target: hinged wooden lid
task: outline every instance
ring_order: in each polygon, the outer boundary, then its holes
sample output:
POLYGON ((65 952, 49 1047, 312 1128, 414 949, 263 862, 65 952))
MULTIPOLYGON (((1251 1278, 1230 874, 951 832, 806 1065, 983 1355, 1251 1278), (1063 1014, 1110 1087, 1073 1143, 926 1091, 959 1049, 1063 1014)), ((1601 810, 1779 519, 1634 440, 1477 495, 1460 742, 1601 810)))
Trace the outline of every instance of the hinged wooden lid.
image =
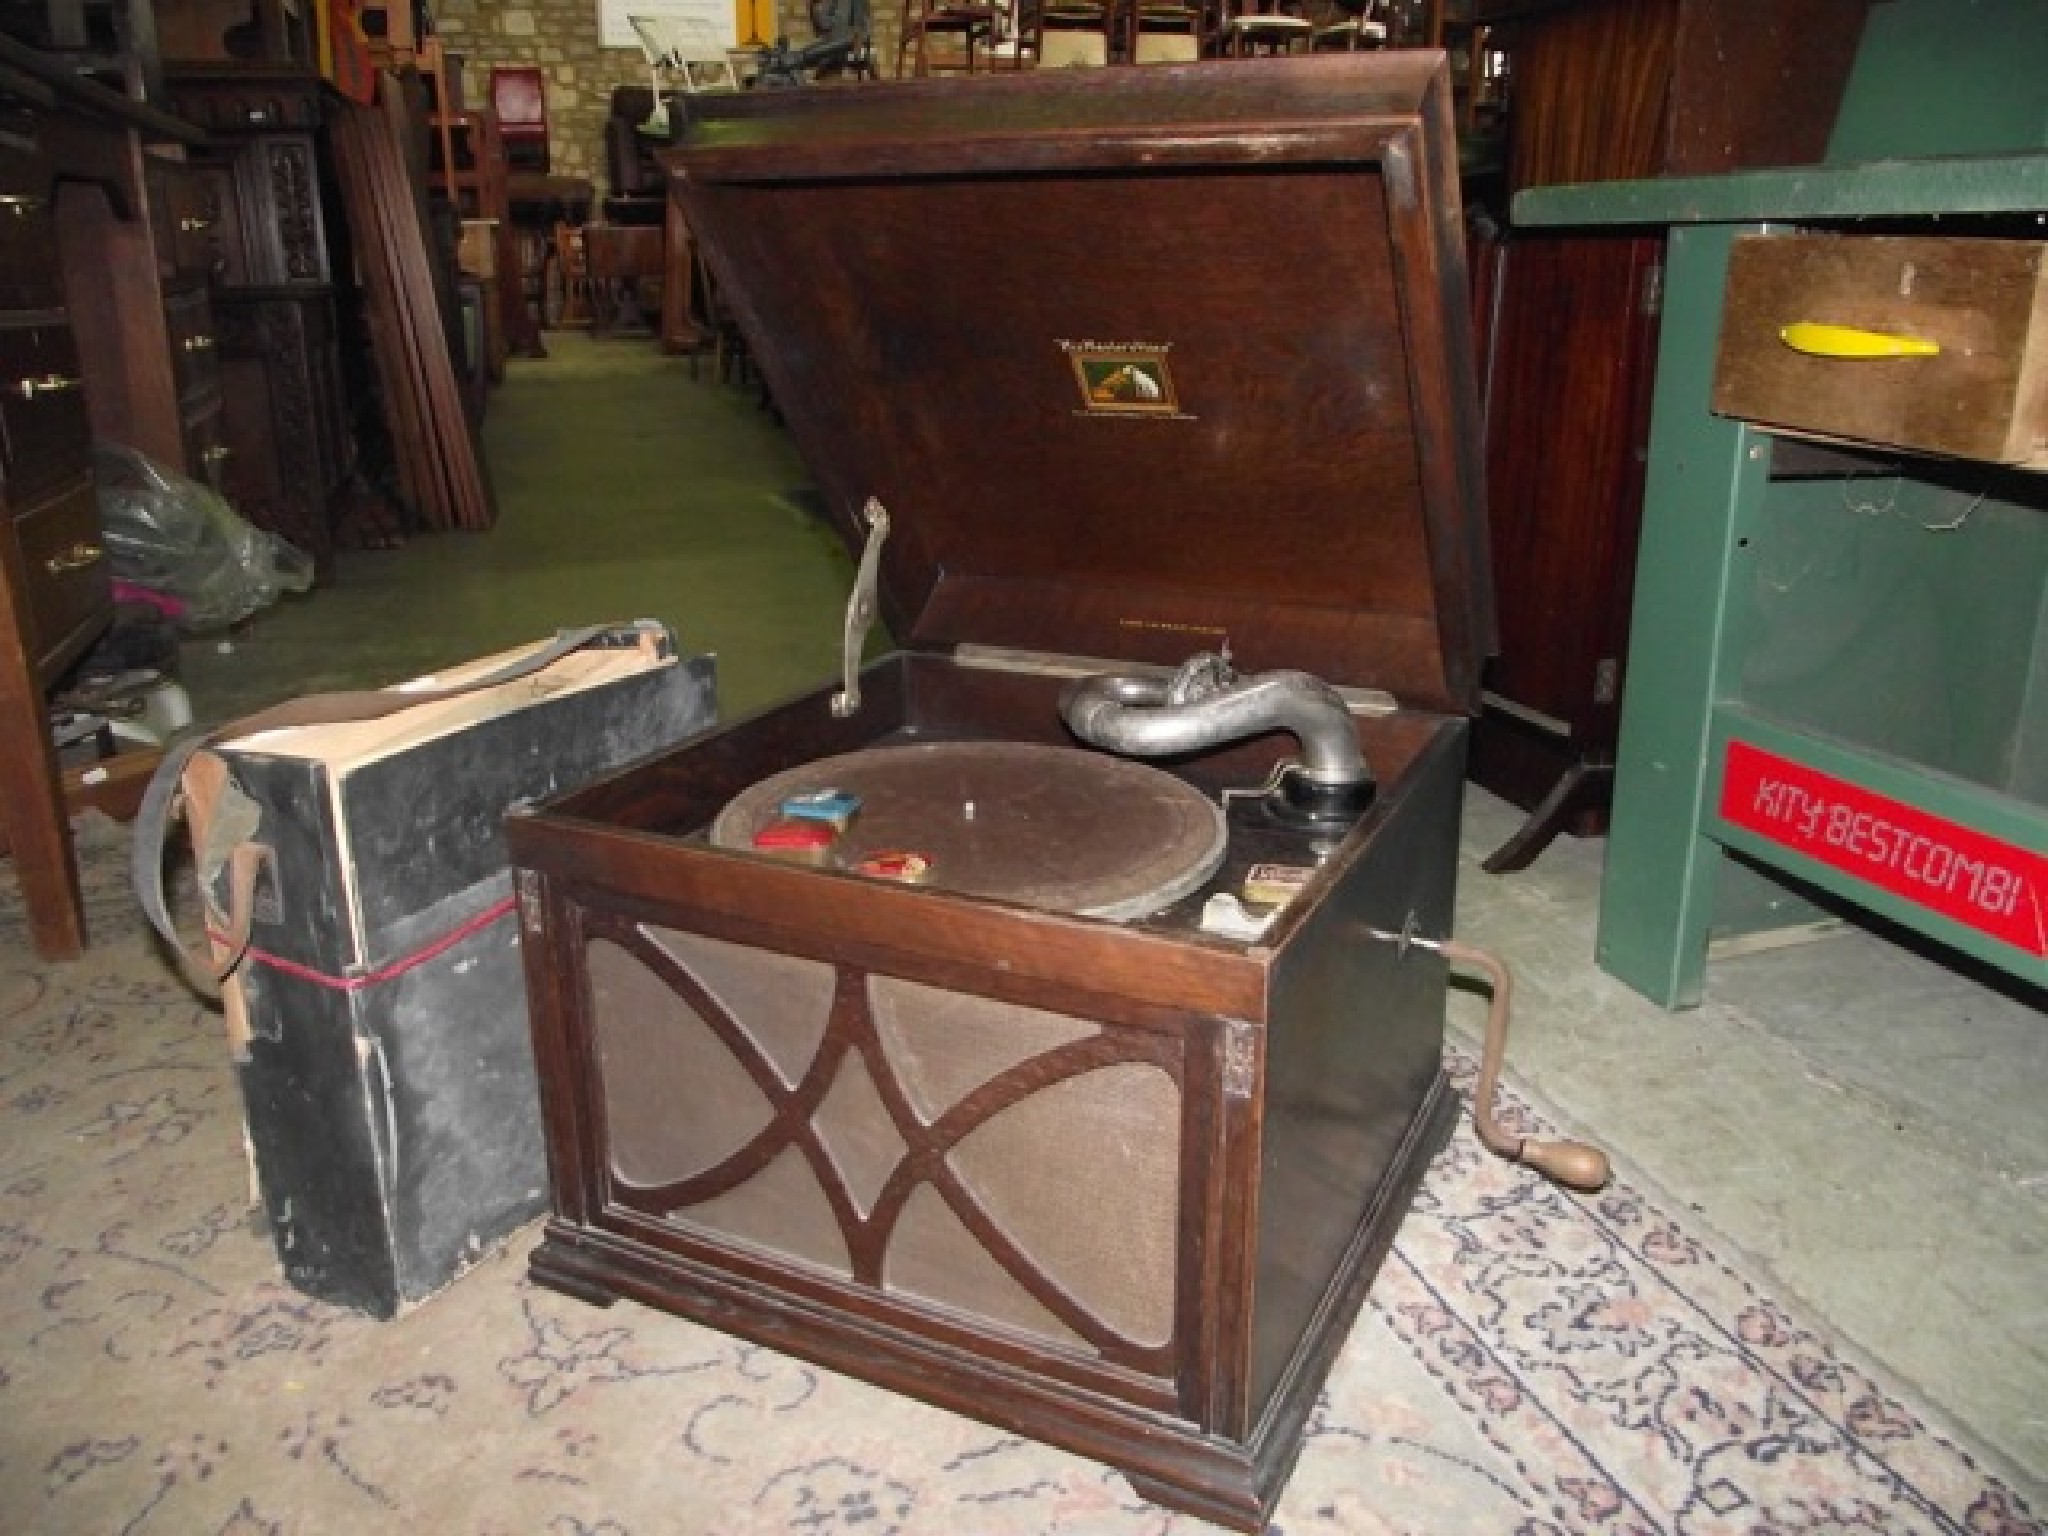
POLYGON ((1477 708, 1479 664, 1492 638, 1473 361, 1448 80, 1440 53, 1420 52, 1106 69, 690 98, 691 127, 669 163, 686 216, 822 491, 850 534, 866 497, 879 497, 894 523, 882 570, 884 611, 898 639, 923 648, 967 643, 1171 663, 1227 639, 1242 672, 1293 666, 1429 707, 1477 708))

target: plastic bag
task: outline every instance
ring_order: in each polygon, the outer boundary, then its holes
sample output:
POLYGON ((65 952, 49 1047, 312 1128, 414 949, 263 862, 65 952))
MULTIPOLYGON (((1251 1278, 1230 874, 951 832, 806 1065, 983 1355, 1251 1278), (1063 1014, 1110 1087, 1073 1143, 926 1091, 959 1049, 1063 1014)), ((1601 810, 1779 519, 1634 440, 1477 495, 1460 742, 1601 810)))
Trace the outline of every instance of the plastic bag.
POLYGON ((282 537, 251 525, 211 488, 174 473, 130 448, 104 443, 94 445, 95 479, 103 533, 115 580, 175 599, 180 627, 200 632, 230 625, 274 603, 283 591, 306 591, 313 582, 313 562, 282 537))

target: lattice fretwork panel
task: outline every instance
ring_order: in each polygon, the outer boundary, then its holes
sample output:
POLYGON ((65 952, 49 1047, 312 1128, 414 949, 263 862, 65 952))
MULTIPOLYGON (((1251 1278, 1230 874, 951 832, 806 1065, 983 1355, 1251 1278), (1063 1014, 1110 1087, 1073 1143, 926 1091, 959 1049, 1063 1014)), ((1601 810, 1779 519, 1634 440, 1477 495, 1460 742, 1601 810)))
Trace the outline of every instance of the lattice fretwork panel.
POLYGON ((588 946, 588 965, 615 1199, 675 1226, 821 1268, 902 1300, 1033 1336, 1061 1348, 1163 1374, 1173 1343, 1184 1092, 1181 1037, 1134 1030, 679 932, 611 925, 588 946))

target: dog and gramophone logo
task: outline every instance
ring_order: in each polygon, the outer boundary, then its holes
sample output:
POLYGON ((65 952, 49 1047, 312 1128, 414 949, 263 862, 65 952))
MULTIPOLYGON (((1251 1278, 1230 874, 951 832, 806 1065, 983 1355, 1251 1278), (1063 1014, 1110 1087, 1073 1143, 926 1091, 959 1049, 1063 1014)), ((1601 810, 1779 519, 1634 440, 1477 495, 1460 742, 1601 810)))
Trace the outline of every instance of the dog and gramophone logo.
POLYGON ((1057 344, 1067 356, 1081 397, 1081 414, 1185 418, 1167 361, 1171 343, 1074 341, 1060 340, 1057 344))

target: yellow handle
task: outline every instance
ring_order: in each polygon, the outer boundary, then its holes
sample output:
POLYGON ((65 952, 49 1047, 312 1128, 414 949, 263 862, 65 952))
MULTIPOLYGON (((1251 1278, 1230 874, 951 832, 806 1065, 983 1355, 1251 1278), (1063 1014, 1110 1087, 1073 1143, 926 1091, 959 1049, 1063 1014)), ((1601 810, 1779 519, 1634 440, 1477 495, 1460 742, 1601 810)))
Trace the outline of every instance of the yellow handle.
POLYGON ((1938 343, 1918 337, 1891 334, 1816 322, 1801 322, 1785 326, 1780 332, 1781 341, 1795 351, 1820 357, 1844 359, 1938 356, 1941 349, 1938 343))

